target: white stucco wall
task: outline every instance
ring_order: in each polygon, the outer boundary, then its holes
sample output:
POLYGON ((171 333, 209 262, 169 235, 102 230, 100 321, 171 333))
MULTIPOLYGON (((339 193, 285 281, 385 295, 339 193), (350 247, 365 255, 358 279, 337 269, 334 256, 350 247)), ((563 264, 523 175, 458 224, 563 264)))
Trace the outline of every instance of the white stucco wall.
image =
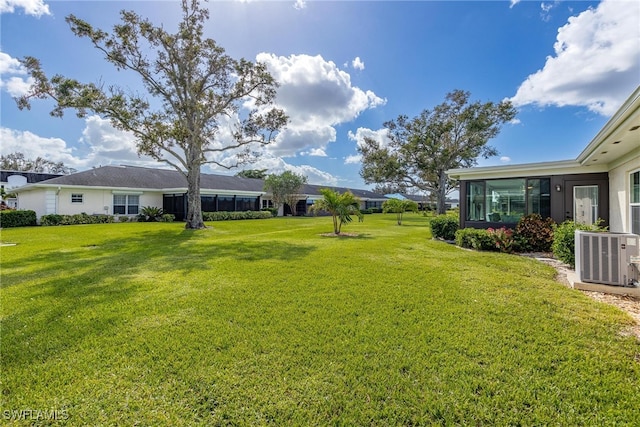
MULTIPOLYGON (((66 215, 70 215, 82 213, 93 214, 104 214, 113 215, 113 199, 114 191, 110 189, 68 188, 63 188, 59 190, 44 188, 37 188, 30 191, 21 192, 19 195, 19 209, 25 209, 34 210, 39 218, 43 215, 55 213, 66 215), (82 203, 72 203, 71 198, 71 194, 82 194, 82 203), (56 203, 51 203, 53 199, 56 203)), ((136 194, 140 196, 139 204, 140 208, 147 206, 162 207, 163 201, 162 193, 158 192, 129 192, 129 194, 136 194)))
POLYGON ((640 150, 636 150, 635 154, 618 166, 609 171, 610 217, 610 230, 613 232, 623 232, 627 233, 631 231, 630 218, 630 173, 640 170, 640 150))
POLYGON ((18 197, 17 208, 23 210, 31 210, 35 211, 38 218, 46 214, 46 203, 45 196, 46 194, 44 190, 34 190, 32 191, 21 192, 18 197))

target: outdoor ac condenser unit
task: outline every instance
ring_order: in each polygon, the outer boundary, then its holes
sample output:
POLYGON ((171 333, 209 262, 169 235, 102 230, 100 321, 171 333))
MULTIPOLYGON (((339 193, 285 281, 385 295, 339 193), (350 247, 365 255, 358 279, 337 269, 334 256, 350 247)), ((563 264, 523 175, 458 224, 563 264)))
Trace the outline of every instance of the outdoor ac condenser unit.
POLYGON ((579 282, 604 284, 620 286, 638 286, 638 266, 634 263, 640 253, 640 236, 633 234, 590 232, 577 230, 575 234, 575 255, 576 271, 579 282))

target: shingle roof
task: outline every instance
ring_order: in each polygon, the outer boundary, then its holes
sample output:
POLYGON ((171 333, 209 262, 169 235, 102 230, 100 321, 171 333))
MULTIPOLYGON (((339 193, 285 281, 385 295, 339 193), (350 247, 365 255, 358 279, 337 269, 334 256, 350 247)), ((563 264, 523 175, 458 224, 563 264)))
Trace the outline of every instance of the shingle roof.
MULTIPOLYGON (((105 166, 49 180, 44 184, 51 185, 60 185, 121 188, 152 189, 158 190, 169 189, 181 189, 187 187, 187 180, 183 175, 174 170, 145 168, 128 166, 105 166)), ((232 176, 201 174, 201 189, 208 190, 227 190, 261 192, 263 188, 262 180, 232 176)))
POLYGON ((351 191, 354 195, 361 198, 370 199, 383 199, 387 200, 385 196, 368 190, 348 188, 344 187, 337 187, 325 185, 314 185, 308 184, 304 186, 301 193, 311 195, 320 195, 319 189, 328 188, 339 193, 343 193, 347 191, 351 191))
MULTIPOLYGON (((96 187, 163 190, 172 189, 187 189, 187 183, 186 178, 176 170, 157 169, 129 166, 104 166, 51 179, 41 183, 53 186, 81 186, 96 187)), ((201 174, 201 190, 208 191, 219 190, 257 192, 263 192, 264 181, 260 179, 247 178, 234 176, 207 174, 201 174)), ((349 190, 356 196, 366 199, 385 199, 385 196, 366 190, 308 184, 303 186, 302 193, 309 195, 319 195, 320 188, 330 188, 341 193, 349 190)))

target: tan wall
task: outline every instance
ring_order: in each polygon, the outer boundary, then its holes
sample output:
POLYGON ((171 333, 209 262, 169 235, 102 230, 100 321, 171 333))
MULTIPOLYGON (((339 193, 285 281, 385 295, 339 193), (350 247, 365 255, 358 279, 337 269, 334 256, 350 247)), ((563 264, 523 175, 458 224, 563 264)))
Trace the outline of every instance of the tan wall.
MULTIPOLYGON (((82 213, 93 214, 104 214, 113 215, 113 190, 89 189, 68 189, 64 188, 60 190, 39 189, 19 193, 19 209, 25 209, 34 210, 39 218, 43 215, 55 213, 65 215, 70 215, 82 213), (72 203, 71 198, 71 194, 82 194, 83 203, 72 203), (49 197, 49 206, 47 206, 47 194, 49 197), (55 205, 51 202, 55 196, 55 205)), ((161 193, 157 193, 143 192, 140 196, 140 207, 149 206, 162 207, 163 198, 161 193)))
POLYGON ((630 218, 630 173, 640 170, 640 152, 639 154, 617 167, 609 171, 609 187, 610 209, 610 231, 615 232, 623 232, 627 233, 631 231, 630 218))

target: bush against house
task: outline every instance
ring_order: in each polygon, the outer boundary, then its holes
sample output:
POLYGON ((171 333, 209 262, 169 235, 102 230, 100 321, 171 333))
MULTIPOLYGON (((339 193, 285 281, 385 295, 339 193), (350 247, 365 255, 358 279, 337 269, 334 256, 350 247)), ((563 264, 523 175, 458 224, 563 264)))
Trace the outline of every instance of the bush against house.
POLYGON ((37 217, 35 211, 29 210, 2 210, 0 213, 0 228, 21 227, 29 226, 33 226, 37 225, 37 217))
POLYGON ((575 268, 575 230, 592 231, 606 231, 606 227, 601 227, 601 221, 599 221, 595 224, 591 225, 577 223, 569 220, 562 223, 555 228, 554 233, 554 240, 552 246, 553 256, 574 268, 575 268))
POLYGON ((459 222, 457 218, 449 215, 439 215, 435 217, 430 220, 430 225, 433 238, 437 239, 441 239, 451 241, 455 240, 455 234, 459 227, 459 222))

